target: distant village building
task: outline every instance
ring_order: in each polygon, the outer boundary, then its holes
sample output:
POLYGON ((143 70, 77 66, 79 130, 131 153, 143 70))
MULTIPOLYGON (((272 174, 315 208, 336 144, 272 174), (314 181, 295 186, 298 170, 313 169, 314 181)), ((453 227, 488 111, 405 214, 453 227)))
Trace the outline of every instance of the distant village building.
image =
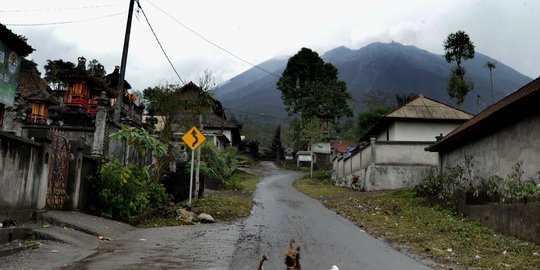
POLYGON ((387 114, 370 130, 360 139, 365 143, 350 153, 335 157, 333 165, 334 173, 333 177, 338 185, 352 186, 369 190, 392 189, 415 185, 422 175, 426 168, 438 165, 438 156, 430 152, 425 152, 425 148, 434 143, 437 136, 445 135, 472 117, 472 115, 453 107, 420 95, 419 97, 387 114))

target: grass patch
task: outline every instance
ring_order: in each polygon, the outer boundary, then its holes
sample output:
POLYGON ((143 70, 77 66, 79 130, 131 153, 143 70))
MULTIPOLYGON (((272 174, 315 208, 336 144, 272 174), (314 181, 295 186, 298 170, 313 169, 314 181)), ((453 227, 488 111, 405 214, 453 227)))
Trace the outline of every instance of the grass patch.
POLYGON ((441 263, 441 269, 446 265, 460 265, 466 268, 472 267, 482 269, 537 269, 540 264, 540 246, 514 237, 503 235, 491 229, 482 226, 477 222, 440 208, 433 208, 426 205, 423 198, 417 197, 413 190, 408 189, 385 192, 375 192, 365 193, 328 185, 308 179, 302 179, 295 182, 294 186, 308 195, 319 200, 328 208, 347 218, 369 233, 385 239, 396 247, 421 256, 431 258, 435 261, 441 263))
MULTIPOLYGON (((250 216, 253 203, 251 195, 255 190, 259 180, 258 176, 240 171, 235 171, 232 176, 228 179, 228 183, 234 183, 234 185, 230 186, 225 190, 217 190, 207 194, 202 198, 197 198, 192 200, 192 209, 195 214, 205 213, 209 214, 214 218, 216 222, 227 222, 250 216)), ((142 221, 136 227, 152 227, 175 226, 184 225, 181 221, 176 219, 175 209, 187 204, 187 201, 174 206, 169 207, 158 214, 150 217, 142 221)))
POLYGON ((251 193, 256 189, 256 186, 258 182, 258 176, 247 173, 240 171, 236 170, 233 174, 228 181, 228 182, 233 183, 232 188, 234 190, 251 193))
POLYGON ((240 218, 249 217, 253 203, 251 197, 247 196, 235 195, 210 195, 203 198, 198 199, 194 201, 193 206, 194 208, 198 209, 198 211, 207 213, 211 215, 218 222, 222 221, 225 222, 229 221, 233 221, 240 218))

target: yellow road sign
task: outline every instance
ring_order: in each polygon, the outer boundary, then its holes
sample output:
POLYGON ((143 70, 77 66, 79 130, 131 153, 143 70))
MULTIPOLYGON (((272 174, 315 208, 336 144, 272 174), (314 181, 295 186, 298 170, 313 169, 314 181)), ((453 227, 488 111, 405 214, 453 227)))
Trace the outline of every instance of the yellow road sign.
POLYGON ((206 139, 206 138, 194 125, 183 137, 182 135, 182 139, 187 145, 189 147, 193 150, 197 149, 206 139))

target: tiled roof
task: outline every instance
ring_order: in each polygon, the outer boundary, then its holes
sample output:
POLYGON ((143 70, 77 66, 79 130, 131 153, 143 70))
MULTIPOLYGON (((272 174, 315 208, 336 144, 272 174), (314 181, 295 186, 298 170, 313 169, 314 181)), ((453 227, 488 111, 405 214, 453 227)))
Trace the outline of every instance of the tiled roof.
POLYGON ((537 78, 506 97, 498 102, 487 108, 454 130, 437 142, 425 150, 437 152, 451 149, 487 134, 492 133, 508 124, 517 122, 515 121, 530 114, 540 112, 540 106, 537 105, 540 103, 540 78, 537 78))
POLYGON ((472 115, 456 108, 420 95, 419 97, 408 103, 400 107, 386 115, 386 117, 395 118, 399 118, 432 119, 459 120, 466 120, 471 119, 472 115))
POLYGON ((359 144, 358 142, 350 140, 335 140, 331 142, 331 148, 336 150, 335 151, 335 152, 342 153, 346 153, 351 146, 358 146, 359 144))
POLYGON ((46 102, 50 104, 58 104, 59 102, 48 92, 50 89, 46 83, 36 72, 34 68, 21 68, 18 75, 17 80, 17 93, 18 97, 23 99, 22 103, 23 102, 30 101, 39 101, 46 102))

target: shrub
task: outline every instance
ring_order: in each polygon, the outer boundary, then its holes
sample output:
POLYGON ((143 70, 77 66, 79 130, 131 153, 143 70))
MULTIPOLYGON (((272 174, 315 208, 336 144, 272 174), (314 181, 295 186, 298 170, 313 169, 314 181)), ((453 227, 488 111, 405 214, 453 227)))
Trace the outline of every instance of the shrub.
POLYGON ((96 185, 99 204, 98 208, 102 216, 109 218, 123 220, 142 213, 151 207, 156 207, 170 200, 170 196, 166 192, 164 187, 159 183, 149 180, 148 166, 137 168, 129 164, 123 165, 116 162, 109 162, 101 165, 99 174, 96 185))

